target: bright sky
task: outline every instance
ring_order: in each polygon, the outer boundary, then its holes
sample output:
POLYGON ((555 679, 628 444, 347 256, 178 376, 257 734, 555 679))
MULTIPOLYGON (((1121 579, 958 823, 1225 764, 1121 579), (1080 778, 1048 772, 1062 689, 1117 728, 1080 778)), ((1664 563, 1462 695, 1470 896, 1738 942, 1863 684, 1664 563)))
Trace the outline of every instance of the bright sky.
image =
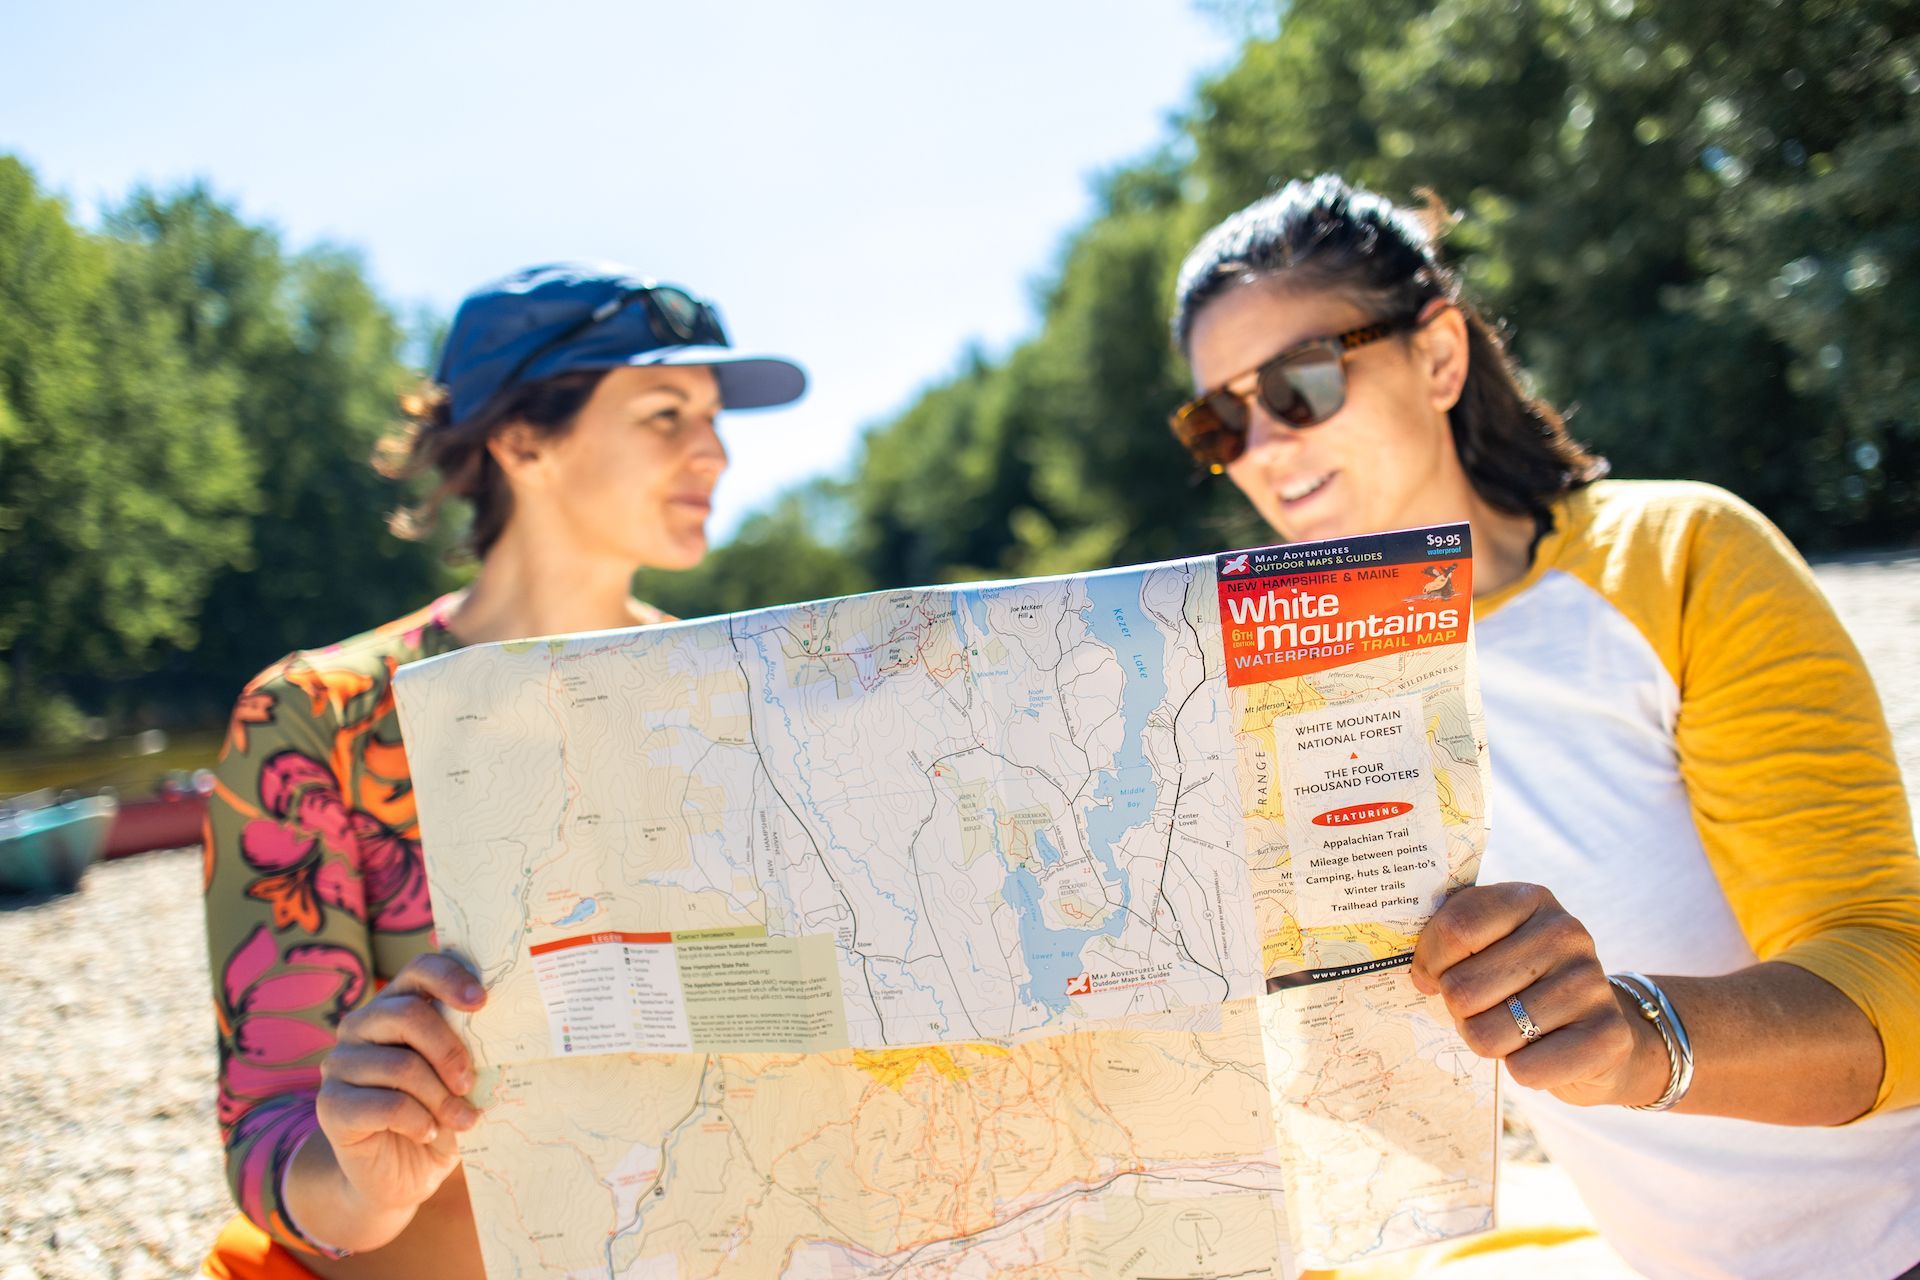
POLYGON ((341 3, 317 7, 254 3, 19 5, 0 12, 0 150, 20 155, 86 219, 142 181, 166 187, 202 175, 251 220, 275 223, 294 248, 325 239, 360 249, 379 290, 401 309, 422 303, 448 315, 468 288, 520 265, 570 258, 612 259, 717 300, 737 344, 795 355, 810 369, 814 388, 797 409, 735 416, 725 431, 735 462, 717 497, 717 534, 792 481, 846 464, 861 434, 954 368, 970 342, 998 352, 1034 329, 1033 284, 1050 274, 1066 235, 1092 212, 1089 178, 1170 138, 1169 113, 1186 105, 1196 79, 1232 58, 1234 34, 1181 0, 978 0, 961 6, 777 0, 693 3, 341 3))

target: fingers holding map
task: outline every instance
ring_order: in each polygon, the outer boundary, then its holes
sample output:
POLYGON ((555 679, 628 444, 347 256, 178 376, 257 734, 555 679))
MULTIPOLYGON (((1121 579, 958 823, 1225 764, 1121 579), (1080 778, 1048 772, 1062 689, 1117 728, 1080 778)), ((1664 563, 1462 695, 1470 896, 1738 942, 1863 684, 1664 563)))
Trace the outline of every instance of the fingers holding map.
POLYGON ((980 1275, 1041 1258, 1088 1276, 1282 1275, 1487 1225, 1494 1135, 1492 1079, 1404 978, 1419 926, 1450 888, 1471 882, 1485 838, 1485 752, 1469 637, 1470 562, 1462 528, 1374 536, 1046 580, 892 592, 644 629, 473 648, 405 668, 396 679, 441 943, 462 952, 486 981, 489 1002, 462 1029, 491 1082, 488 1117, 461 1142, 490 1271, 605 1274, 980 1275))

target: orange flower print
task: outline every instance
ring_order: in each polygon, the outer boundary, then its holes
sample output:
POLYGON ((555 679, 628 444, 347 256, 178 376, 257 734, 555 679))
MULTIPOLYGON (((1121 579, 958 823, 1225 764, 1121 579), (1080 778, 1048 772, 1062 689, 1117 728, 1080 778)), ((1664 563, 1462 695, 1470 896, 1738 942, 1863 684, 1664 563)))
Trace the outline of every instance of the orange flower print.
POLYGON ((244 755, 249 749, 248 726, 272 723, 276 696, 269 690, 250 688, 239 697, 230 721, 228 741, 224 750, 244 755))
POLYGON ((245 893, 272 905, 275 929, 297 928, 316 933, 324 922, 323 903, 343 909, 356 919, 364 919, 364 890, 352 862, 340 855, 352 848, 335 778, 323 765, 298 751, 286 750, 269 757, 262 767, 259 790, 263 806, 273 817, 254 819, 241 830, 241 856, 253 869, 266 873, 249 885, 245 893))
POLYGON ((241 855, 254 869, 267 873, 248 887, 247 894, 273 904, 276 928, 297 926, 316 932, 325 916, 323 904, 335 906, 383 931, 410 931, 430 926, 432 919, 419 843, 367 813, 344 803, 335 773, 311 757, 290 749, 270 757, 261 769, 260 801, 275 820, 263 818, 247 824, 241 835, 241 855))
POLYGON ((372 689, 375 683, 373 677, 349 670, 319 670, 303 663, 296 663, 287 670, 286 679, 309 695, 312 715, 317 719, 324 717, 330 705, 344 709, 348 702, 372 689))

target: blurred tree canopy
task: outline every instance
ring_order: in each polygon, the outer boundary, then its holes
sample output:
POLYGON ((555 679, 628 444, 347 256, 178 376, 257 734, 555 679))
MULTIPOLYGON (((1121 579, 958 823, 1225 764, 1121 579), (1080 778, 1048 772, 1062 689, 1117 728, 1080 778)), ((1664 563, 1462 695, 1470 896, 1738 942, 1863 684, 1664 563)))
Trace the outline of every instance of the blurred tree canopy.
MULTIPOLYGON (((1207 225, 1289 179, 1332 169, 1401 199, 1430 188, 1461 217, 1448 242, 1478 303, 1508 324, 1513 347, 1542 390, 1623 476, 1686 476, 1722 483, 1760 505, 1808 551, 1914 543, 1920 511, 1920 0, 1774 0, 1752 5, 1653 5, 1647 0, 1199 0, 1247 38, 1235 63, 1202 84, 1160 148, 1098 180, 1098 213, 1072 237, 1040 297, 1034 336, 999 356, 975 352, 894 419, 870 427, 851 475, 805 483, 750 519, 694 573, 642 575, 641 591, 683 616, 910 583, 1057 572, 1209 551, 1268 537, 1227 483, 1198 478, 1163 426, 1188 377, 1165 332, 1176 264, 1207 225)), ((16 163, 0 157, 0 733, 52 732, 84 710, 134 719, 227 700, 249 672, 291 647, 334 639, 402 612, 450 582, 436 549, 392 541, 378 519, 400 497, 364 466, 408 374, 402 328, 351 255, 326 248, 295 254, 198 186, 168 195, 140 191, 88 233, 16 163)))
POLYGON ((403 496, 368 465, 376 443, 399 425, 396 394, 419 377, 402 363, 403 328, 368 283, 358 258, 327 246, 289 257, 271 233, 246 225, 201 186, 164 198, 142 191, 106 218, 107 231, 117 242, 138 250, 154 314, 173 314, 196 370, 236 387, 233 412, 257 467, 249 542, 242 556, 213 577, 198 612, 198 643, 146 684, 232 699, 235 681, 292 649, 331 642, 408 612, 448 584, 439 544, 408 543, 388 535, 380 518, 403 496))
POLYGON ((325 249, 288 257, 270 232, 248 225, 199 186, 165 197, 141 191, 105 217, 102 234, 80 231, 16 160, 0 157, 0 736, 58 740, 76 735, 83 713, 136 721, 204 719, 219 712, 248 674, 293 647, 347 634, 412 607, 445 579, 434 549, 391 540, 378 518, 398 497, 365 465, 375 439, 394 425, 393 394, 405 379, 398 327, 350 257, 325 249))
MULTIPOLYGON (((1430 188, 1460 217, 1449 247, 1482 309, 1506 320, 1514 350, 1580 437, 1610 457, 1619 476, 1681 476, 1718 482, 1757 503, 1807 551, 1912 543, 1920 526, 1920 58, 1920 6, 1909 0, 1776 0, 1754 5, 1656 6, 1644 0, 1297 0, 1278 6, 1205 0, 1238 30, 1273 32, 1248 41, 1235 65, 1205 84, 1164 149, 1101 180, 1101 213, 1072 239, 1045 298, 1039 332, 998 361, 978 357, 868 436, 852 477, 836 491, 838 548, 874 585, 1055 572, 1204 551, 1268 538, 1225 481, 1200 482, 1166 433, 1163 415, 1186 394, 1186 371, 1165 329, 1178 261, 1208 225, 1288 180, 1331 170, 1404 200, 1430 188)), ((742 562, 777 557, 783 538, 750 528, 674 589, 685 600, 721 595, 742 562)), ((798 571, 781 579, 778 600, 820 594, 825 584, 798 571)))

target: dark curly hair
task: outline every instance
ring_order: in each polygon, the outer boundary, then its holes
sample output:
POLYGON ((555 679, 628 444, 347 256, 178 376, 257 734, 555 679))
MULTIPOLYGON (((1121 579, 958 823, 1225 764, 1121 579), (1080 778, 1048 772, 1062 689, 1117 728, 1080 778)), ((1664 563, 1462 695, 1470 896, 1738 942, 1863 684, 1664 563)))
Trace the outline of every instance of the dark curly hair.
POLYGON ((1451 221, 1429 192, 1421 209, 1402 207, 1375 193, 1350 186, 1338 175, 1324 174, 1308 182, 1295 181, 1235 213, 1208 232, 1185 258, 1178 275, 1172 330, 1175 345, 1186 355, 1196 317, 1207 303, 1231 289, 1255 281, 1277 281, 1294 290, 1337 292, 1383 318, 1414 317, 1433 298, 1447 298, 1466 318, 1469 368, 1460 397, 1448 414, 1454 443, 1471 483, 1482 498, 1497 509, 1547 522, 1552 501, 1607 474, 1609 464, 1571 439, 1557 410, 1526 391, 1497 330, 1462 296, 1457 273, 1440 259, 1434 243, 1451 221))
POLYGON ((388 518, 389 529, 398 537, 416 541, 431 535, 447 497, 467 500, 473 515, 460 549, 477 559, 484 557, 503 531, 512 511, 511 490, 487 446, 493 435, 511 422, 522 421, 546 438, 565 436, 606 373, 603 369, 568 373, 516 385, 464 422, 453 423, 447 390, 431 382, 400 400, 407 425, 381 441, 374 453, 374 467, 389 478, 405 480, 436 471, 440 481, 422 502, 395 510, 388 518))

